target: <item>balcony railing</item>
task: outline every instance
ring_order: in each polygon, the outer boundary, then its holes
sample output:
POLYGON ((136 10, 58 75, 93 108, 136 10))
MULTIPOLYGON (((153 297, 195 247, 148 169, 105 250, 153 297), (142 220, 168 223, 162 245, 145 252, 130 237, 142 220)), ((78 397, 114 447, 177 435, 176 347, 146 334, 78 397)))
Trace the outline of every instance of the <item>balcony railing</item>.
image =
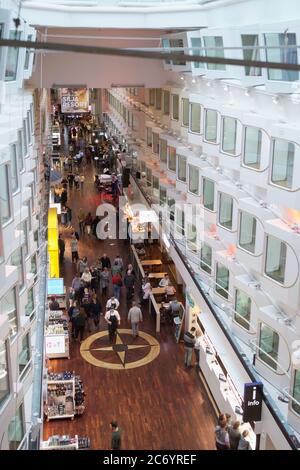
MULTIPOLYGON (((179 257, 188 271, 196 289, 198 289, 209 309, 214 316, 224 334, 234 350, 242 365, 248 374, 251 380, 255 382, 262 382, 262 377, 259 375, 250 359, 245 354, 241 354, 241 347, 237 339, 231 330, 227 327, 228 319, 228 313, 218 304, 214 300, 210 295, 211 285, 207 290, 207 285, 202 277, 200 272, 193 269, 192 265, 194 261, 190 259, 186 244, 182 240, 177 240, 173 237, 172 232, 169 232, 169 238, 179 257)), ((264 401, 266 405, 288 443, 293 449, 297 448, 293 439, 294 431, 280 411, 275 401, 265 387, 264 397, 264 401)), ((144 188, 141 186, 140 181, 135 178, 134 172, 132 172, 132 177, 142 193, 149 203, 149 197, 145 192, 144 188)))

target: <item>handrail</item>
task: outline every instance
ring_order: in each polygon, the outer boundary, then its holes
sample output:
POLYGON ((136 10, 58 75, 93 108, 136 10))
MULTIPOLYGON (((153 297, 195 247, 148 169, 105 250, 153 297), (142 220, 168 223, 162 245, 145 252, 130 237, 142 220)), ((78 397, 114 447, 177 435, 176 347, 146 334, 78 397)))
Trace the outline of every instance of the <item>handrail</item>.
MULTIPOLYGON (((256 382, 257 379, 240 353, 237 347, 233 341, 229 332, 225 328, 222 322, 219 318, 214 308, 211 304, 201 286, 196 282, 194 274, 191 269, 186 263, 182 254, 172 239, 173 237, 170 235, 172 242, 173 247, 183 263, 191 278, 191 282, 193 282, 195 286, 199 291, 201 295, 214 317, 230 344, 239 360, 249 376, 252 381, 256 382)), ((289 444, 293 450, 298 450, 290 435, 279 417, 274 410, 269 400, 263 390, 262 394, 262 398, 281 431, 289 444)))

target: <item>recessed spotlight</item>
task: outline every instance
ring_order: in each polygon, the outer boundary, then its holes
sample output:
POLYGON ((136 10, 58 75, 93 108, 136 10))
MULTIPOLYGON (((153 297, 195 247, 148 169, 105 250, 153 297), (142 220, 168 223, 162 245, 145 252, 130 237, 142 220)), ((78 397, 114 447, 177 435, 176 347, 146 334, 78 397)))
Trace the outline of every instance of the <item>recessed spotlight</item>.
POLYGON ((229 89, 228 85, 225 84, 223 88, 224 90, 224 91, 228 92, 229 90, 229 89))
POLYGON ((211 82, 209 80, 206 84, 207 87, 210 87, 211 86, 211 82))
POLYGON ((184 80, 184 76, 180 76, 180 79, 183 80, 184 80))
POLYGON ((273 96, 272 101, 274 104, 278 104, 279 100, 278 96, 273 96))
POLYGON ((245 90, 245 94, 244 92, 245 96, 249 97, 250 95, 249 89, 247 87, 245 90))
POLYGON ((192 80, 193 85, 194 84, 196 83, 196 79, 194 77, 192 80))

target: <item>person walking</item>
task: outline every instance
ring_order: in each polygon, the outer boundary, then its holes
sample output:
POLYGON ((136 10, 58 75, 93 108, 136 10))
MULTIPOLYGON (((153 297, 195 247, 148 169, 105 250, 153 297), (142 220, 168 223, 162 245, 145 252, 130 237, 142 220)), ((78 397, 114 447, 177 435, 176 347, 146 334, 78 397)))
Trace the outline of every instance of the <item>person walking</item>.
POLYGON ((120 316, 117 310, 115 310, 116 307, 114 303, 112 303, 110 310, 107 311, 105 315, 105 320, 108 324, 109 342, 113 344, 114 339, 117 329, 120 324, 120 316))
POLYGON ((96 295, 94 295, 90 307, 90 314, 93 321, 94 321, 95 329, 98 329, 99 327, 100 321, 100 317, 102 308, 101 304, 98 299, 96 295))
POLYGON ((71 332, 72 337, 75 338, 75 320, 76 318, 79 314, 79 310, 78 305, 76 300, 74 300, 68 311, 68 313, 72 327, 71 332))
POLYGON ((111 263, 110 259, 106 254, 105 252, 102 257, 100 259, 101 265, 103 270, 105 267, 109 269, 111 268, 111 263))
POLYGON ((151 291, 151 285, 148 278, 146 276, 143 280, 141 288, 141 292, 142 302, 144 305, 148 299, 149 299, 151 291))
POLYGON ((118 264, 120 267, 121 271, 123 271, 123 261, 121 257, 119 256, 121 255, 117 255, 114 261, 114 264, 118 264))
POLYGON ((71 287, 74 289, 75 297, 76 300, 80 300, 81 296, 82 285, 80 277, 76 274, 72 281, 72 283, 71 287))
POLYGON ((117 272, 116 274, 112 276, 113 294, 118 300, 120 300, 121 290, 122 285, 123 285, 122 279, 120 273, 117 272))
POLYGON ((81 274, 81 279, 83 283, 84 287, 90 288, 92 277, 92 276, 88 267, 84 269, 84 271, 82 275, 81 274))
POLYGON ((71 307, 72 306, 75 299, 75 291, 71 286, 68 291, 67 298, 67 308, 71 307))
POLYGON ((112 266, 111 268, 111 272, 112 276, 116 275, 118 272, 121 276, 122 272, 122 270, 119 264, 115 261, 112 266))
POLYGON ((237 450, 251 450, 250 444, 248 439, 249 437, 249 432, 248 430, 244 430, 238 444, 237 450))
POLYGON ((70 228, 72 229, 73 228, 72 225, 72 211, 70 207, 69 206, 65 206, 65 208, 67 215, 67 226, 65 227, 70 228))
POLYGON ((58 239, 59 255, 59 261, 62 262, 64 261, 65 246, 65 242, 62 238, 61 234, 60 233, 58 239))
POLYGON ((80 189, 80 177, 77 173, 74 177, 75 188, 78 190, 80 189))
POLYGON ((81 176, 80 174, 80 184, 81 190, 83 190, 85 179, 85 177, 83 173, 81 176))
POLYGON ((230 450, 238 450, 238 446, 241 438, 242 436, 240 430, 240 421, 235 421, 233 424, 228 426, 228 432, 230 444, 230 450))
POLYGON ((105 267, 100 273, 100 291, 102 296, 102 294, 106 295, 107 293, 107 289, 109 285, 110 279, 110 275, 109 271, 107 267, 105 267))
MULTIPOLYGON (((74 175, 71 170, 67 177, 68 182, 70 190, 71 189, 73 188, 74 179, 74 175)), ((70 162, 70 159, 69 160, 70 162)))
POLYGON ((111 442, 111 449, 114 450, 120 450, 121 448, 121 429, 119 429, 117 421, 113 421, 110 423, 111 431, 112 429, 111 442))
POLYGON ((85 311, 83 307, 80 307, 79 312, 79 313, 75 318, 74 320, 75 324, 75 337, 77 340, 78 336, 81 343, 83 340, 85 327, 86 321, 86 315, 85 311))
POLYGON ((198 330, 196 330, 196 339, 194 347, 194 349, 196 360, 196 366, 199 366, 200 357, 201 339, 201 332, 198 328, 198 330))
POLYGON ((64 207, 66 205, 68 197, 67 192, 67 191, 64 187, 61 193, 61 203, 64 207))
POLYGON ((115 304, 115 308, 118 309, 120 304, 119 300, 113 296, 107 301, 106 306, 106 310, 109 310, 113 304, 114 306, 115 304))
POLYGON ((82 275, 85 270, 88 266, 88 261, 86 256, 81 259, 80 258, 77 264, 77 269, 80 277, 82 275))
POLYGON ((65 227, 68 225, 68 213, 66 207, 62 205, 61 210, 60 220, 62 225, 65 227))
POLYGON ((72 262, 77 262, 79 258, 78 251, 78 242, 76 237, 75 234, 73 234, 71 240, 70 245, 71 243, 71 248, 72 262))
POLYGON ((91 214, 90 211, 85 219, 84 223, 84 227, 87 229, 87 233, 89 236, 91 232, 91 228, 93 221, 93 219, 91 214))
POLYGON ((195 330, 197 330, 193 327, 190 332, 187 330, 184 334, 184 346, 185 352, 184 361, 185 367, 191 367, 191 363, 193 350, 196 342, 195 335, 195 330))
POLYGON ((84 212, 82 208, 80 208, 77 217, 79 225, 79 230, 82 235, 84 232, 84 222, 86 217, 84 212))
POLYGON ((225 414, 221 414, 218 420, 218 424, 215 429, 215 437, 216 449, 219 450, 229 450, 230 448, 230 442, 228 433, 227 429, 228 429, 227 419, 225 414))
POLYGON ((135 301, 132 302, 132 306, 130 309, 128 313, 128 319, 131 323, 132 329, 132 333, 133 337, 135 337, 139 335, 139 323, 143 321, 142 311, 141 310, 137 305, 135 301))
POLYGON ((126 296, 127 302, 130 301, 134 293, 135 277, 130 270, 128 270, 124 278, 124 284, 126 288, 126 296))

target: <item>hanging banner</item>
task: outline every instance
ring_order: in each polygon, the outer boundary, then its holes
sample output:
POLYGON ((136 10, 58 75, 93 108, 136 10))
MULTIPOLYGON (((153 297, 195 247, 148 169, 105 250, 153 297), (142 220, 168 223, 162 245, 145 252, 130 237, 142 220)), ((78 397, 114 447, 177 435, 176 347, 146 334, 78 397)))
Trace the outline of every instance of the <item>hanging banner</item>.
POLYGON ((84 88, 61 88, 61 112, 70 114, 81 113, 85 113, 89 112, 89 93, 88 89, 84 88))

